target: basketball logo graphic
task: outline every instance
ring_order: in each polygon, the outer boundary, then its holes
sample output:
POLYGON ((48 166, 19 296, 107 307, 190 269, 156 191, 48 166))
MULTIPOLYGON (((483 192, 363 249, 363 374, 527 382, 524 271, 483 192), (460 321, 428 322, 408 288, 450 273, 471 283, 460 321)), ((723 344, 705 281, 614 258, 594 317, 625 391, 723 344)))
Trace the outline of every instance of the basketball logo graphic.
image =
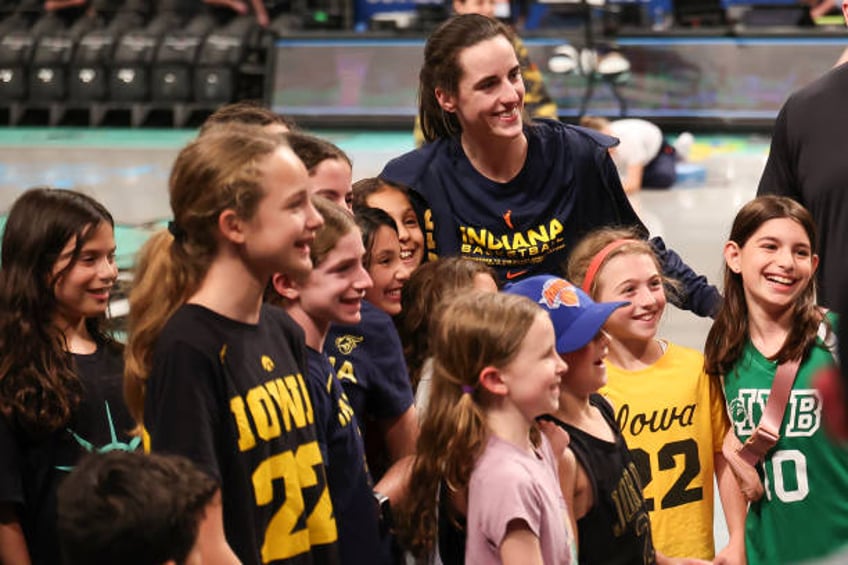
POLYGON ((562 305, 570 307, 579 306, 579 298, 573 286, 569 282, 562 279, 554 279, 546 282, 543 287, 542 292, 542 297, 539 302, 550 309, 555 309, 562 305))

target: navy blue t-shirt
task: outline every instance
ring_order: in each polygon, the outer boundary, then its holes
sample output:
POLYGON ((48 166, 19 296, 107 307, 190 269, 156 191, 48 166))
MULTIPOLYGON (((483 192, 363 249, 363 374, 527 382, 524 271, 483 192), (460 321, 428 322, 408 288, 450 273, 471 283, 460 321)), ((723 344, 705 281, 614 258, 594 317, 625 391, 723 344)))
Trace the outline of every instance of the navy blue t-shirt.
POLYGON ((371 422, 398 418, 412 406, 414 398, 403 354, 402 345, 391 317, 368 302, 362 301, 361 322, 353 326, 331 325, 323 348, 334 367, 355 412, 368 449, 369 463, 375 481, 381 474, 381 465, 372 456, 380 447, 374 448, 376 438, 368 436, 368 428, 371 422))
POLYGON ((413 394, 405 363, 402 346, 396 329, 390 316, 367 301, 362 301, 361 322, 350 326, 332 324, 325 342, 324 350, 337 372, 361 425, 365 425, 364 418, 375 420, 397 418, 407 411, 413 403, 413 394))
POLYGON ((331 364, 323 353, 307 348, 309 366, 307 383, 315 413, 316 430, 327 470, 327 479, 338 529, 341 562, 353 565, 367 563, 379 564, 383 561, 378 518, 371 479, 367 466, 362 438, 354 411, 331 364))
MULTIPOLYGON (((602 227, 634 226, 647 233, 622 188, 618 174, 607 150, 618 143, 616 139, 591 130, 542 119, 524 127, 529 149, 524 166, 512 180, 502 183, 487 178, 476 170, 466 155, 458 138, 441 139, 390 161, 381 173, 382 178, 410 186, 413 190, 421 222, 427 234, 429 257, 459 255, 488 264, 496 271, 501 281, 507 282, 538 274, 564 275, 571 248, 589 231, 602 227)), ((691 271, 673 251, 667 250, 658 237, 653 242, 667 275, 681 282, 685 289, 684 306, 701 315, 711 315, 717 307, 720 295, 705 279, 691 271)))

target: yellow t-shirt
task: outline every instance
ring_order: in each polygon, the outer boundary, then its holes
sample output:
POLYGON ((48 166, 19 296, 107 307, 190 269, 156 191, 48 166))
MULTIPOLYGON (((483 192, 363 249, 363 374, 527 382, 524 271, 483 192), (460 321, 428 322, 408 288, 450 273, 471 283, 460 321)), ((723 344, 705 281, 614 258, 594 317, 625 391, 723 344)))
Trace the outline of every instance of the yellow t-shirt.
POLYGON ((670 343, 662 357, 651 367, 636 371, 626 371, 607 361, 608 384, 599 391, 610 400, 615 408, 616 419, 636 462, 643 484, 643 492, 651 520, 654 546, 667 556, 713 559, 715 551, 713 535, 714 473, 714 455, 721 450, 722 440, 730 427, 720 386, 703 372, 703 356, 700 352, 670 343))

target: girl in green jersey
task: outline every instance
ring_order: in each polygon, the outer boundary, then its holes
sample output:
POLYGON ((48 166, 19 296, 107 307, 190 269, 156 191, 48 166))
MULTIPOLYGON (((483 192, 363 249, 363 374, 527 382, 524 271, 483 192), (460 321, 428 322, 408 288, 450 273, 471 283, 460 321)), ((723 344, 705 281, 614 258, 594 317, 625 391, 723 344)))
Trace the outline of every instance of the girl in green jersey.
POLYGON ((725 247, 724 300, 708 336, 705 351, 706 371, 712 376, 722 378, 731 422, 738 439, 745 443, 761 419, 778 364, 794 359, 801 359, 780 430, 780 438, 758 467, 765 489, 764 497, 751 503, 746 522, 746 552, 749 565, 802 562, 828 556, 848 543, 848 452, 830 440, 822 424, 821 398, 812 382, 820 371, 832 368, 835 361, 825 342, 836 323, 836 316, 817 307, 814 275, 817 265, 815 225, 808 211, 787 197, 767 196, 750 201, 738 212, 725 247))

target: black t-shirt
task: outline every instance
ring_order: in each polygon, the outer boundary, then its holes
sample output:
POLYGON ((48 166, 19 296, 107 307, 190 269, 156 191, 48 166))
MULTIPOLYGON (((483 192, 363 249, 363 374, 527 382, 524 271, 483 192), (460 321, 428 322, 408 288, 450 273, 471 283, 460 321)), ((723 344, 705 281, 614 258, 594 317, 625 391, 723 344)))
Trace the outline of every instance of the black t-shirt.
POLYGON ((188 304, 181 307, 166 324, 156 344, 145 400, 145 427, 151 438, 151 450, 185 455, 221 483, 224 526, 227 541, 244 564, 321 564, 338 562, 337 531, 321 451, 316 437, 315 413, 306 382, 306 357, 302 331, 280 308, 263 305, 258 324, 246 324, 229 319, 199 305, 188 304))
POLYGON ((373 457, 381 448, 373 434, 368 433, 369 423, 378 420, 390 420, 401 416, 412 406, 414 399, 410 381, 407 371, 401 343, 391 317, 368 302, 363 300, 360 323, 352 326, 332 325, 325 340, 324 350, 334 367, 354 410, 365 438, 372 474, 376 480, 382 475, 384 464, 373 457))
POLYGON ((318 439, 327 469, 328 484, 338 527, 341 562, 353 565, 364 564, 377 565, 383 561, 378 518, 371 479, 367 466, 362 438, 354 411, 331 364, 324 354, 308 348, 309 371, 308 384, 314 407, 318 439))
MULTIPOLYGON (((485 263, 493 268, 502 282, 509 282, 537 274, 563 275, 571 249, 589 231, 603 227, 634 226, 647 232, 629 202, 607 149, 618 141, 599 132, 541 119, 524 129, 529 144, 523 169, 511 180, 503 183, 489 179, 477 171, 466 155, 458 138, 440 139, 390 161, 381 172, 380 177, 411 186, 422 227, 427 233, 428 257, 459 255, 485 263)), ((654 238, 653 243, 666 274, 680 282, 685 289, 684 306, 700 315, 713 315, 720 299, 717 290, 696 274, 672 251, 667 249, 660 238, 654 238)))
POLYGON ((615 437, 614 442, 608 442, 571 425, 555 419, 552 420, 570 434, 570 447, 588 475, 593 491, 594 504, 587 514, 577 521, 579 545, 578 554, 580 563, 590 564, 633 565, 653 564, 656 560, 651 534, 650 521, 641 490, 641 484, 636 466, 616 423, 612 408, 604 398, 597 394, 591 394, 590 403, 599 409, 615 437))
POLYGON ((135 426, 123 401, 123 360, 121 350, 115 345, 100 345, 95 353, 90 355, 73 355, 84 392, 83 399, 66 427, 42 439, 34 440, 4 418, 0 417, 0 500, 16 503, 32 561, 36 564, 54 565, 61 563, 56 526, 57 489, 64 478, 74 467, 80 458, 87 453, 120 449, 133 450, 139 447, 141 440, 128 434, 135 426))
POLYGON ((818 228, 818 253, 821 261, 818 270, 819 304, 832 308, 838 307, 839 296, 845 293, 843 286, 848 276, 848 237, 845 230, 848 225, 848 158, 848 137, 844 134, 848 126, 848 112, 845 107, 845 94, 848 90, 848 65, 841 65, 791 95, 780 111, 776 120, 768 159, 757 190, 757 195, 776 194, 791 197, 809 210, 818 228))

